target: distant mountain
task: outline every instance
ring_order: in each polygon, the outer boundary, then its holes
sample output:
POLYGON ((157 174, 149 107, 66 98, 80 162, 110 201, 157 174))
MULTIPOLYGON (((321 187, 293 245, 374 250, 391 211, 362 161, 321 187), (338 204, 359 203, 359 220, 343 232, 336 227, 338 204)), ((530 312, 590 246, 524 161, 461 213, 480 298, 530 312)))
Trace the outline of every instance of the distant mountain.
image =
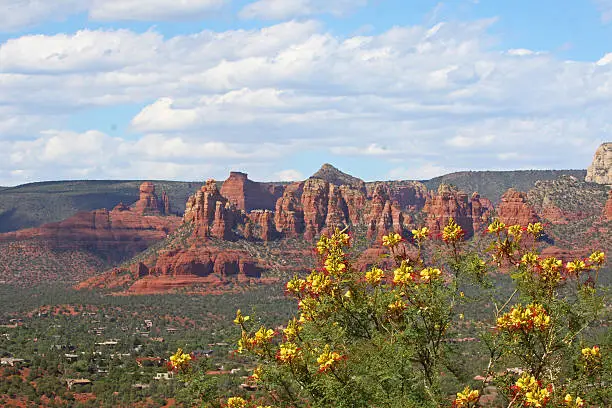
MULTIPOLYGON (((0 233, 19 230, 24 228, 37 227, 43 224, 60 221, 72 216, 81 211, 91 211, 102 208, 111 209, 121 202, 127 205, 134 203, 139 199, 139 186, 144 181, 85 181, 64 181, 42 182, 33 183, 0 189, 0 233)), ((200 182, 155 181, 159 193, 165 191, 171 202, 176 203, 175 212, 182 216, 184 205, 190 195, 201 186, 200 182)))
POLYGON ((482 196, 487 197, 494 203, 498 203, 503 193, 510 188, 526 192, 532 189, 535 185, 536 181, 554 180, 563 175, 572 176, 580 180, 584 180, 586 175, 586 170, 516 170, 512 171, 466 171, 447 174, 424 182, 424 183, 429 190, 437 190, 441 184, 447 184, 456 186, 457 188, 466 192, 479 192, 482 196))
POLYGON ((312 179, 320 179, 326 181, 331 184, 339 186, 342 185, 346 185, 351 186, 357 188, 361 188, 365 185, 364 181, 356 177, 350 175, 341 171, 329 163, 325 163, 319 170, 310 177, 312 179))

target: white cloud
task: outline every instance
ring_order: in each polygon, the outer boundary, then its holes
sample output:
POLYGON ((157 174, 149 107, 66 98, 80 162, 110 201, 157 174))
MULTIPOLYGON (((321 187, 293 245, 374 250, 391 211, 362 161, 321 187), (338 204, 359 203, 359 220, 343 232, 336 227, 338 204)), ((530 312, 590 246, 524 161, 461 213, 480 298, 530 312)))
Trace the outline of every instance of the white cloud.
POLYGON ((87 9, 90 0, 0 0, 0 28, 0 32, 11 32, 23 28, 32 26, 44 21, 62 21, 71 14, 81 12, 87 9))
POLYGON ((199 19, 210 15, 230 2, 232 0, 150 0, 146 1, 138 0, 0 0, 0 32, 10 32, 25 28, 31 27, 46 21, 63 21, 69 16, 85 12, 88 13, 89 19, 97 21, 121 21, 130 20, 153 21, 186 20, 199 19))
MULTIPOLYGON (((77 117, 84 108, 124 106, 139 110, 130 121, 136 135, 92 136, 118 162, 83 163, 90 176, 111 177, 120 169, 125 177, 157 163, 174 175, 190 175, 204 163, 216 173, 235 163, 248 171, 255 167, 261 179, 275 179, 274 160, 316 151, 332 155, 355 156, 367 166, 368 160, 393 166, 422 178, 441 169, 513 168, 531 165, 552 168, 586 168, 598 143, 610 139, 609 113, 612 108, 612 67, 607 57, 591 62, 564 61, 547 52, 532 53, 500 51, 487 32, 494 19, 466 23, 456 22, 424 26, 395 27, 376 35, 334 36, 314 21, 292 21, 254 30, 208 31, 165 38, 154 31, 137 33, 127 30, 84 30, 76 33, 17 37, 0 45, 0 141, 5 140, 15 162, 4 168, 0 179, 11 180, 77 172, 66 160, 59 171, 29 163, 37 159, 50 166, 43 153, 52 136, 38 133, 49 128, 64 129, 67 117, 77 117), (417 159, 425 162, 421 170, 407 163, 417 159), (18 147, 16 139, 37 141, 18 147)), ((66 157, 91 155, 68 149, 66 157)), ((76 136, 75 148, 81 146, 86 136, 76 136)))
POLYGON ((240 17, 246 19, 280 20, 302 16, 309 16, 321 14, 331 14, 337 16, 341 16, 367 4, 367 0, 258 0, 245 6, 239 13, 240 17))
POLYGON ((447 168, 433 163, 423 163, 416 166, 411 166, 410 168, 400 167, 392 169, 388 172, 388 179, 393 180, 426 180, 452 172, 453 170, 447 168))
MULTIPOLYGON (((229 169, 239 165, 244 161, 256 159, 277 160, 286 153, 282 147, 265 143, 254 145, 227 143, 223 141, 213 141, 195 145, 180 136, 167 137, 159 134, 150 134, 134 140, 110 136, 100 131, 92 130, 80 133, 70 131, 48 130, 40 133, 36 138, 27 140, 5 141, 0 140, 0 184, 7 184, 40 179, 57 178, 64 179, 89 177, 134 178, 176 178, 184 180, 197 180, 207 175, 205 173, 197 174, 193 172, 197 169, 215 170, 218 177, 226 177, 226 172, 219 169, 229 169)), ((285 175, 290 176, 298 174, 288 171, 285 175)))
POLYGON ((303 174, 299 171, 294 169, 285 169, 287 170, 282 170, 274 174, 275 178, 275 180, 284 181, 295 181, 302 180, 305 178, 303 174))
POLYGON ((126 20, 160 21, 175 20, 192 19, 204 16, 219 9, 230 2, 230 0, 150 0, 146 1, 138 0, 93 0, 89 13, 90 18, 94 20, 105 20, 109 21, 126 20))

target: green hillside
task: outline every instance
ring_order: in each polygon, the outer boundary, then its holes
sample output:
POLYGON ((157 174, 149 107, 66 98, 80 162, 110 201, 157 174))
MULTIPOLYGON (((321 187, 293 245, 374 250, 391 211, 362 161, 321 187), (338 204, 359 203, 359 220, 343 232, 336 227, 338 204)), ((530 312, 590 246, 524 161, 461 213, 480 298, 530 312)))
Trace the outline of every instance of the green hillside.
POLYGON ((514 171, 468 171, 452 173, 438 177, 432 179, 424 182, 428 189, 435 190, 443 183, 453 185, 464 191, 469 193, 477 191, 483 196, 489 198, 495 203, 499 202, 501 195, 508 189, 512 187, 520 191, 526 192, 533 188, 537 180, 552 180, 556 179, 562 175, 571 175, 583 181, 586 175, 586 170, 516 170, 514 171))

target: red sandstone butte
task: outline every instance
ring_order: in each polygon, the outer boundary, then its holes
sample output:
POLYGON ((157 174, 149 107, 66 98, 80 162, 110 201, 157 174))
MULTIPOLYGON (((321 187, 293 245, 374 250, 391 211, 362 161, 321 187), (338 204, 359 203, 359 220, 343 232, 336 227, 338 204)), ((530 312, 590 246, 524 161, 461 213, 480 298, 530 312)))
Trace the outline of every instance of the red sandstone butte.
POLYGON ((249 212, 256 209, 265 210, 274 210, 277 199, 282 195, 282 187, 268 183, 260 183, 249 180, 247 173, 237 172, 230 172, 229 178, 225 180, 221 188, 221 195, 228 199, 237 209, 249 212))
POLYGON ((423 210, 427 215, 426 224, 433 236, 440 235, 451 217, 464 230, 466 239, 473 236, 474 232, 482 229, 487 222, 492 210, 492 205, 488 199, 483 198, 477 193, 473 193, 469 200, 467 194, 463 192, 442 183, 438 189, 437 194, 433 193, 427 200, 423 210))
POLYGON ((133 210, 137 213, 144 215, 170 215, 171 213, 169 198, 165 192, 162 192, 162 196, 160 200, 155 191, 155 185, 151 182, 143 182, 140 187, 140 192, 139 199, 133 206, 133 210))
POLYGON ((104 255, 110 260, 124 259, 144 250, 154 243, 163 239, 180 225, 181 219, 175 216, 144 215, 120 203, 111 211, 104 209, 78 213, 68 219, 58 222, 45 224, 37 228, 33 228, 0 234, 0 241, 11 241, 33 239, 45 241, 54 249, 80 249, 93 250, 104 255))
POLYGON ((497 210, 500 220, 507 225, 513 225, 518 224, 523 226, 538 221, 538 217, 532 206, 528 204, 526 194, 512 188, 503 194, 497 210))

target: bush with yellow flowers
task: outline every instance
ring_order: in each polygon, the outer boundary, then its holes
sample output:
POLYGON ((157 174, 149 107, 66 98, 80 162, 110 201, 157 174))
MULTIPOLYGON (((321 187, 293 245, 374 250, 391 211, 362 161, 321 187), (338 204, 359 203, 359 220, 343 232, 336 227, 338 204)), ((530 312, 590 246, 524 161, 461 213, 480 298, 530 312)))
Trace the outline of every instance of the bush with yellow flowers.
MULTIPOLYGON (((474 407, 478 406, 551 407, 601 406, 608 402, 610 371, 603 348, 592 343, 593 323, 603 318, 604 298, 597 277, 605 261, 605 254, 597 251, 587 258, 564 263, 560 259, 540 256, 539 251, 543 228, 540 223, 508 226, 496 219, 488 226, 486 240, 490 245, 486 251, 476 251, 472 244, 463 241, 464 231, 452 218, 443 230, 441 241, 433 242, 426 227, 415 229, 408 238, 392 232, 381 240, 396 266, 388 271, 376 265, 363 272, 354 267, 349 254, 351 239, 345 230, 322 236, 316 247, 320 263, 307 277, 294 276, 286 285, 286 294, 295 299, 299 311, 281 330, 252 324, 253 320, 238 311, 234 322, 242 329, 237 351, 250 356, 259 364, 252 377, 258 384, 267 405, 275 407, 474 407), (457 359, 468 360, 473 356, 458 353, 455 342, 467 328, 479 331, 480 372, 461 372, 457 359), (477 300, 489 317, 480 321, 464 319, 471 301, 477 300), (512 276, 513 288, 504 295, 495 284, 499 275, 512 276), (476 375, 481 375, 482 381, 471 380, 476 375)), ((247 407, 256 406, 239 397, 226 399, 226 407, 247 407)))

